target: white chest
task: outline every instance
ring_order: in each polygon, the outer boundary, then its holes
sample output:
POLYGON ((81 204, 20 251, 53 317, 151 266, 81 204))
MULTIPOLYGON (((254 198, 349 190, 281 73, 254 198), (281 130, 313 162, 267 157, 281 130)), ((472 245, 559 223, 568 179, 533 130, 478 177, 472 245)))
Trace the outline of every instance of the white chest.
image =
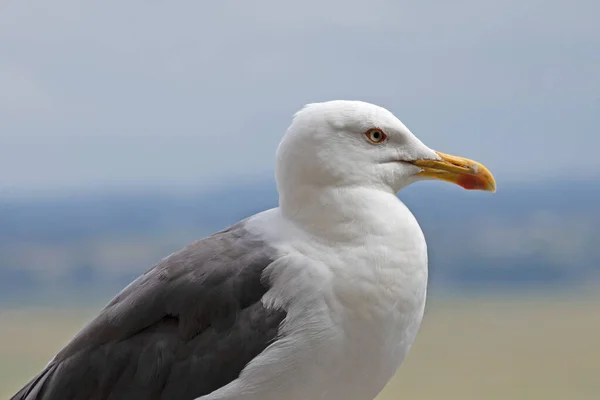
POLYGON ((293 376, 305 378, 292 384, 286 391, 286 399, 370 400, 380 392, 394 374, 408 352, 420 325, 424 310, 427 281, 427 258, 424 240, 420 234, 407 239, 403 232, 388 236, 365 235, 364 240, 343 245, 332 251, 332 246, 304 242, 309 248, 297 248, 297 253, 288 259, 275 274, 281 284, 273 293, 286 298, 281 302, 289 304, 289 315, 285 330, 289 336, 294 355, 293 376))
POLYGON ((264 299, 265 306, 286 308, 287 317, 281 329, 282 337, 247 366, 242 377, 223 390, 206 397, 207 400, 226 399, 259 400, 371 400, 382 390, 404 359, 410 348, 420 325, 424 310, 427 280, 427 251, 422 233, 412 214, 402 205, 383 223, 369 226, 362 222, 363 232, 357 231, 352 220, 349 227, 354 232, 339 231, 332 233, 338 237, 308 237, 280 218, 277 210, 266 213, 257 222, 257 230, 261 230, 269 242, 277 245, 283 256, 269 268, 268 274, 273 286, 264 299))
POLYGON ((316 394, 310 398, 360 400, 371 399, 379 393, 395 373, 407 354, 415 338, 422 319, 425 302, 427 278, 426 260, 421 257, 419 252, 394 251, 393 246, 383 246, 379 244, 373 248, 359 248, 354 251, 347 249, 339 258, 345 265, 342 270, 336 270, 331 281, 331 292, 323 307, 331 313, 332 324, 328 328, 333 338, 320 351, 326 354, 321 373, 328 375, 326 389, 320 396, 316 394))

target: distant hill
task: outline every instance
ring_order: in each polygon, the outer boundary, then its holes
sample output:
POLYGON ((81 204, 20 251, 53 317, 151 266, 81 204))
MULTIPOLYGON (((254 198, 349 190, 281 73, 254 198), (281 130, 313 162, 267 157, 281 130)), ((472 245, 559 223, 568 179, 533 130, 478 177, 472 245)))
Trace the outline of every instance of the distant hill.
MULTIPOLYGON (((92 194, 49 199, 0 200, 0 300, 15 299, 50 290, 66 293, 80 289, 114 292, 163 257, 186 244, 262 210, 277 206, 277 192, 271 178, 262 181, 244 182, 199 193, 175 194, 152 192, 92 194)), ((600 278, 600 181, 500 185, 497 194, 469 192, 448 184, 418 183, 401 192, 400 197, 416 215, 426 235, 429 245, 432 285, 463 290, 477 288, 511 289, 544 285, 569 285, 600 278)))

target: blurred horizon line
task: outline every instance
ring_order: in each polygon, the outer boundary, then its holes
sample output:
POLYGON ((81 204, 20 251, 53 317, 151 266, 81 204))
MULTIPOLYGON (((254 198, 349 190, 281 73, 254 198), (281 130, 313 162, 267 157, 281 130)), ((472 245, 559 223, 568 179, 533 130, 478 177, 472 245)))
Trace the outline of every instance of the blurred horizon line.
MULTIPOLYGON (((63 199, 71 197, 79 197, 86 198, 102 196, 129 195, 159 195, 167 193, 176 196, 198 195, 226 190, 239 185, 245 186, 270 184, 275 185, 274 169, 265 172, 245 175, 241 174, 233 175, 229 179, 209 180, 199 180, 197 184, 189 182, 161 182, 145 183, 141 182, 123 183, 114 182, 109 184, 103 183, 96 185, 71 185, 65 186, 17 188, 0 185, 0 204, 5 201, 11 202, 18 201, 63 199)), ((571 173, 564 177, 554 176, 544 176, 540 179, 531 178, 523 179, 502 179, 497 177, 499 194, 505 189, 512 190, 531 187, 550 186, 562 187, 569 186, 578 186, 590 183, 600 183, 600 173, 591 172, 587 175, 577 175, 574 180, 571 173)), ((445 182, 430 182, 424 181, 414 183, 403 189, 400 193, 426 187, 441 188, 448 187, 452 190, 457 188, 445 182)))

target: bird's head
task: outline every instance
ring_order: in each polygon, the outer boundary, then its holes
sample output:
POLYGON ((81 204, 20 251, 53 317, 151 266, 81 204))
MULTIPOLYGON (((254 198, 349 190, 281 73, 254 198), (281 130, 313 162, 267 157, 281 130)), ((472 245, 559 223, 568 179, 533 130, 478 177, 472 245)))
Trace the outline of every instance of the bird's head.
POLYGON ((276 177, 281 190, 284 181, 292 182, 296 185, 306 183, 331 187, 358 186, 373 187, 395 192, 416 181, 428 179, 438 179, 454 183, 470 190, 496 191, 495 179, 487 168, 475 161, 434 151, 421 142, 404 124, 389 111, 376 105, 358 101, 330 101, 307 105, 296 113, 292 123, 280 144, 277 155, 276 177))

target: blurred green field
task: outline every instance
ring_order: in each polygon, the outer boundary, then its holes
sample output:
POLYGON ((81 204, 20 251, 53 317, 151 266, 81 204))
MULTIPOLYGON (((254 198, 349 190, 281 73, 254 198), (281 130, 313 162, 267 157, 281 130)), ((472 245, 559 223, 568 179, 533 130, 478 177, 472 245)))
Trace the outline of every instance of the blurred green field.
MULTIPOLYGON (((409 356, 396 377, 377 400, 408 399, 459 399, 464 400, 501 399, 588 400, 600 398, 600 299, 596 297, 561 298, 500 299, 438 300, 430 302, 421 331, 409 356)), ((22 308, 0 310, 0 398, 7 398, 46 364, 56 351, 60 349, 97 310, 85 309, 42 309, 22 308)))

